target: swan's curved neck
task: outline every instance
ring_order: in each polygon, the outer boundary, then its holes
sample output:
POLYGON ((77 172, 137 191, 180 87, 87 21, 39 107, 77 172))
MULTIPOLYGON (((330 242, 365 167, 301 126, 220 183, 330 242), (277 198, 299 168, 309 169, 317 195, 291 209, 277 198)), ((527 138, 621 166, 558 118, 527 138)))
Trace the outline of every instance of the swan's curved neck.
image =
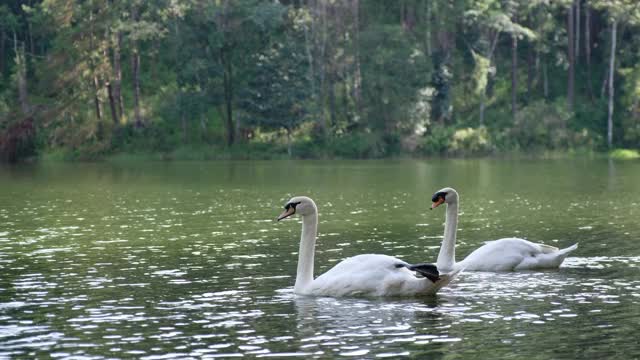
POLYGON ((296 280, 294 290, 297 293, 301 292, 305 287, 311 284, 313 280, 314 264, 314 257, 318 218, 317 211, 312 214, 308 215, 302 217, 302 231, 299 249, 299 254, 296 280))
POLYGON ((457 201, 450 204, 447 204, 444 236, 437 260, 437 266, 440 271, 449 271, 453 270, 455 263, 455 250, 456 236, 458 217, 458 204, 457 201))

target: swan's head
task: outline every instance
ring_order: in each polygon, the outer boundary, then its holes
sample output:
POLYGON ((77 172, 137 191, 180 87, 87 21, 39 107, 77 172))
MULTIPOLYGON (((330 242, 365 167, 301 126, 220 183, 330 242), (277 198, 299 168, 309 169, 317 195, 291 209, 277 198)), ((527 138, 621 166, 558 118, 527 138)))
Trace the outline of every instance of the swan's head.
POLYGON ((284 211, 278 216, 277 221, 279 221, 295 214, 297 214, 303 217, 309 215, 311 215, 317 212, 317 208, 313 200, 308 197, 304 196, 296 196, 287 201, 284 207, 284 211))
POLYGON ((439 206, 444 203, 450 204, 457 203, 458 199, 458 194, 455 189, 447 187, 440 190, 435 193, 432 197, 432 203, 431 210, 439 206))

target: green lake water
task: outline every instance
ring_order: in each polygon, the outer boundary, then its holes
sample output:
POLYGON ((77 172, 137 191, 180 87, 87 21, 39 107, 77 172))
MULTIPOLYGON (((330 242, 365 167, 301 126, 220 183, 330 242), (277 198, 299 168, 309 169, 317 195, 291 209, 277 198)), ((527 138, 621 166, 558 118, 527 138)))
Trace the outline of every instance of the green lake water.
POLYGON ((640 161, 577 160, 539 161, 525 160, 382 161, 155 162, 127 164, 47 164, 0 167, 0 358, 125 358, 158 359, 250 357, 352 357, 477 358, 552 359, 565 358, 640 358, 640 161), (457 254, 459 260, 487 240, 515 236, 560 247, 580 244, 559 270, 511 273, 464 273, 435 297, 391 299, 299 297, 293 294, 300 229, 300 220, 273 221, 291 195, 308 195, 317 201, 320 217, 316 259, 316 276, 346 257, 363 253, 384 253, 412 262, 435 262, 443 232, 444 208, 429 211, 431 194, 446 185, 458 189, 461 199, 457 254))

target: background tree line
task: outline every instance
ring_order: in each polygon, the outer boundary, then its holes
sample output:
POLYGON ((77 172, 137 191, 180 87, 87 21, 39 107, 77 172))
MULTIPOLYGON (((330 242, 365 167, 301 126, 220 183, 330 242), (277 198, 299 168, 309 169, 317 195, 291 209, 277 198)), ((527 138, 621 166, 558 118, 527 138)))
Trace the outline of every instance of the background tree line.
POLYGON ((380 157, 403 153, 426 155, 476 155, 515 151, 588 149, 596 151, 614 147, 640 147, 640 2, 633 0, 414 0, 385 1, 363 0, 299 0, 283 1, 239 0, 14 0, 0 4, 0 155, 10 162, 42 153, 53 153, 72 158, 92 159, 119 152, 151 152, 173 157, 380 157))

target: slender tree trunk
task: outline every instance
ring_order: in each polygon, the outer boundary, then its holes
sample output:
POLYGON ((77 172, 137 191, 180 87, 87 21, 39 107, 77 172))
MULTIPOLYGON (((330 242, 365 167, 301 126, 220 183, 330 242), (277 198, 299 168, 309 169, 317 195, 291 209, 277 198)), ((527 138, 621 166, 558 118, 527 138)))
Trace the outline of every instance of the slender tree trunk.
POLYGON ((533 89, 533 84, 535 76, 535 62, 533 45, 532 41, 528 43, 527 56, 527 103, 529 103, 533 95, 532 93, 533 89))
POLYGON ((345 79, 342 83, 342 105, 344 113, 344 118, 348 124, 352 122, 352 115, 353 113, 350 108, 349 99, 351 94, 349 94, 348 83, 349 85, 349 80, 347 80, 347 74, 345 74, 344 73, 345 79))
MULTIPOLYGON (((319 103, 316 80, 315 73, 314 59, 313 54, 313 40, 316 35, 308 33, 310 32, 309 26, 310 28, 312 33, 314 26, 313 27, 314 17, 312 13, 309 20, 310 21, 309 25, 310 26, 304 25, 305 48, 306 52, 309 71, 308 75, 311 91, 311 100, 312 98, 311 107, 311 114, 313 118, 317 118, 319 110, 319 103)), ((310 0, 308 0, 306 5, 309 11, 313 11, 313 6, 310 0)))
POLYGON ((183 111, 180 112, 180 117, 183 135, 183 143, 187 144, 188 143, 188 139, 187 124, 186 117, 183 111))
POLYGON ((567 97, 567 103, 569 111, 573 111, 574 106, 574 102, 575 70, 575 61, 574 54, 575 56, 574 33, 575 29, 574 24, 574 17, 573 6, 569 6, 568 11, 567 31, 568 37, 568 43, 567 50, 569 62, 568 76, 567 97))
POLYGON ((94 90, 94 100, 97 119, 100 120, 102 119, 102 113, 101 104, 98 93, 99 95, 100 84, 97 75, 96 76, 94 72, 93 80, 94 90))
POLYGON ((111 114, 114 125, 118 125, 119 124, 119 120, 117 112, 117 108, 112 86, 111 82, 106 83, 107 89, 111 114))
POLYGON ((581 18, 581 0, 575 0, 575 39, 574 43, 575 47, 575 60, 577 64, 579 62, 580 46, 580 40, 581 18))
MULTIPOLYGON (((319 104, 321 111, 324 107, 326 98, 326 87, 327 65, 328 60, 326 56, 327 44, 327 10, 326 8, 327 4, 323 1, 319 1, 320 5, 321 36, 319 72, 320 70, 320 85, 319 104)), ((326 133, 327 129, 327 120, 324 111, 322 111, 321 121, 320 125, 323 133, 326 133)))
POLYGON ((432 11, 432 1, 425 1, 427 7, 426 12, 426 46, 427 56, 431 57, 432 53, 431 36, 432 27, 431 29, 432 11))
POLYGON ((133 47, 132 60, 132 70, 134 90, 134 109, 135 123, 136 127, 142 127, 142 120, 140 108, 140 56, 139 51, 136 43, 133 47))
MULTIPOLYGON (((89 61, 90 66, 90 70, 92 74, 94 105, 97 119, 100 120, 102 119, 101 103, 99 97, 100 83, 97 74, 96 66, 95 62, 92 57, 89 61)), ((89 15, 90 30, 88 35, 89 37, 89 48, 92 53, 96 50, 94 42, 94 17, 93 10, 90 10, 89 15)))
POLYGON ((512 117, 514 120, 517 112, 517 85, 518 87, 517 78, 517 37, 514 33, 512 36, 511 52, 512 50, 512 56, 511 87, 511 93, 512 97, 511 102, 512 117))
POLYGON ((335 84, 334 79, 335 75, 331 73, 328 77, 327 85, 328 89, 329 115, 330 122, 329 125, 332 126, 336 124, 336 112, 335 89, 335 84))
POLYGON ((353 85, 354 89, 353 93, 355 104, 355 108, 358 117, 361 113, 361 92, 362 82, 361 67, 360 44, 359 40, 360 38, 360 21, 359 0, 353 0, 354 8, 354 21, 355 33, 354 37, 355 47, 355 66, 354 83, 353 85))
POLYGON ((587 88, 591 101, 593 102, 595 97, 593 90, 592 74, 591 67, 591 10, 588 5, 585 9, 585 50, 587 69, 587 88))
POLYGON ((3 76, 5 72, 5 67, 6 65, 5 60, 6 46, 5 48, 6 40, 6 33, 4 29, 0 29, 0 76, 3 76))
POLYGON ((204 133, 207 129, 207 118, 204 116, 203 115, 200 119, 200 127, 202 132, 204 133))
POLYGON ((124 115, 124 105, 121 88, 122 88, 122 78, 121 55, 121 47, 123 35, 122 32, 118 31, 114 40, 113 55, 114 72, 113 89, 113 97, 114 97, 118 112, 118 119, 122 119, 124 115))
POLYGON ((433 121, 445 125, 451 116, 450 103, 451 105, 451 94, 450 87, 451 87, 450 72, 451 50, 450 35, 446 28, 437 32, 437 47, 432 59, 434 70, 432 77, 432 83, 435 90, 435 96, 432 101, 431 114, 433 121))
POLYGON ((233 117, 233 95, 232 80, 233 82, 232 73, 232 65, 225 48, 223 47, 220 51, 221 62, 223 66, 223 81, 225 105, 225 110, 227 137, 227 146, 232 146, 235 141, 235 129, 233 117))
POLYGON ((543 95, 546 101, 549 97, 548 74, 547 61, 545 57, 542 64, 543 72, 543 95))
POLYGON ((614 83, 615 61, 616 48, 617 36, 617 20, 614 19, 611 25, 611 50, 609 66, 609 79, 608 83, 609 89, 608 114, 607 127, 607 143, 609 148, 612 149, 613 125, 614 101, 614 83))
POLYGON ((287 138, 287 152, 289 157, 291 158, 292 156, 292 131, 290 127, 288 127, 286 128, 287 138))
POLYGON ((28 96, 27 69, 25 54, 25 47, 23 42, 19 49, 18 44, 16 32, 14 30, 14 43, 15 61, 17 72, 17 82, 18 98, 23 114, 30 114, 30 106, 28 96))
MULTIPOLYGON (((133 40, 132 43, 132 72, 134 92, 134 107, 135 127, 142 127, 142 119, 140 107, 140 55, 137 41, 133 40)), ((137 22, 139 21, 139 10, 135 4, 131 10, 131 15, 133 20, 137 22)))
MULTIPOLYGON (((480 126, 484 125, 485 112, 486 108, 487 92, 486 87, 482 92, 480 100, 480 126)), ((493 57, 499 38, 500 33, 496 32, 492 41, 491 46, 487 55, 487 57, 489 60, 489 65, 492 66, 493 57)), ((490 77, 487 81, 491 81, 490 77)))
POLYGON ((607 87, 609 75, 609 71, 605 71, 600 91, 600 99, 603 99, 607 93, 607 87))
POLYGON ((24 46, 23 46, 18 55, 19 61, 16 65, 18 69, 18 90, 19 100, 21 107, 22 113, 26 114, 30 113, 30 107, 28 95, 28 87, 26 65, 24 46))
POLYGON ((35 53, 35 47, 33 39, 32 29, 32 25, 30 20, 27 20, 27 22, 28 28, 27 26, 29 40, 29 44, 30 54, 34 55, 35 53))

